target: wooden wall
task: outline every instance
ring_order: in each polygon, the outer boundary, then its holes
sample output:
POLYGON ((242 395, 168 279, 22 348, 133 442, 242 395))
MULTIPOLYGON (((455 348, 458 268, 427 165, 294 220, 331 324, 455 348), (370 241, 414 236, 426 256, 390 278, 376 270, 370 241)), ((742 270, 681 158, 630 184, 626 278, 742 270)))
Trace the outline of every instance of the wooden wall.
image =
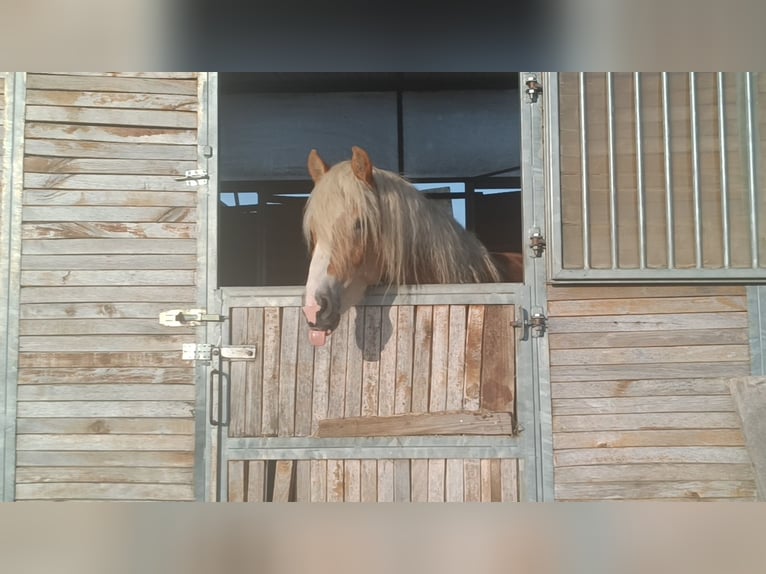
POLYGON ((608 287, 549 287, 549 301, 555 492, 557 500, 636 499, 753 500, 755 495, 754 473, 726 378, 750 374, 750 365, 745 287, 612 286, 608 287))
POLYGON ((197 235, 197 193, 173 178, 197 166, 198 85, 195 73, 78 74, 31 74, 27 76, 22 237, 19 382, 18 389, 17 499, 142 499, 184 500, 193 499, 194 426, 193 411, 195 392, 192 367, 181 359, 181 344, 195 341, 192 329, 162 328, 157 319, 160 310, 190 306, 196 301, 197 235))

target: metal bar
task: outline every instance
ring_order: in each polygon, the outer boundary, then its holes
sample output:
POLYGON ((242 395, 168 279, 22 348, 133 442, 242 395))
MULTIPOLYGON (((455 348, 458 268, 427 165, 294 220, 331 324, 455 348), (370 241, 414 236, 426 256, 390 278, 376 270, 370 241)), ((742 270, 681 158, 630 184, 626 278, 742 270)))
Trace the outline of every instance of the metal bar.
POLYGON ((749 328, 749 335, 751 363, 751 375, 756 376, 766 376, 766 286, 761 285, 757 286, 751 284, 747 289, 749 328))
POLYGON ((721 203, 722 225, 723 255, 723 267, 728 269, 731 265, 731 240, 729 222, 729 199, 727 147, 726 142, 725 107, 724 80, 724 74, 720 71, 717 75, 717 94, 719 139, 721 186, 721 203))
POLYGON ((749 283, 766 281, 766 268, 748 268, 733 268, 726 270, 724 275, 721 269, 710 268, 670 269, 660 269, 650 268, 642 270, 625 268, 616 270, 606 269, 593 269, 589 270, 573 269, 563 269, 554 278, 557 282, 564 282, 571 281, 615 283, 632 281, 653 280, 660 282, 686 281, 720 283, 723 279, 727 282, 749 283))
POLYGON ((692 170, 692 180, 694 223, 695 264, 697 268, 701 268, 703 263, 702 242, 702 211, 700 189, 700 179, 697 110, 696 89, 696 73, 690 71, 689 76, 690 120, 691 134, 692 170))
POLYGON ((580 133, 581 177, 581 211, 583 254, 583 267, 588 270, 591 266, 590 243, 589 204, 588 171, 587 132, 586 109, 586 102, 585 73, 581 72, 578 75, 578 82, 580 133))
POLYGON ((759 267, 759 246, 758 223, 757 182, 757 169, 755 155, 756 144, 755 137, 755 113, 752 89, 752 72, 746 72, 745 77, 746 103, 747 161, 748 179, 749 215, 751 262, 751 266, 755 269, 759 267))
POLYGON ((639 258, 639 269, 646 269, 646 258, 645 193, 643 177, 643 161, 642 128, 641 91, 640 72, 634 72, 634 99, 636 147, 637 194, 639 258))
POLYGON ((610 229, 611 263, 612 270, 619 267, 619 252, 617 228, 618 215, 617 206, 616 173, 615 158, 616 160, 616 152, 614 134, 614 115, 615 111, 614 102, 614 83, 613 72, 606 73, 607 87, 607 117, 608 139, 609 167, 609 187, 610 229))
POLYGON ((668 82, 668 73, 664 72, 661 75, 662 86, 663 130, 663 144, 665 188, 666 228, 667 254, 668 268, 672 270, 675 266, 674 225, 674 212, 672 178, 671 135, 670 108, 668 82))

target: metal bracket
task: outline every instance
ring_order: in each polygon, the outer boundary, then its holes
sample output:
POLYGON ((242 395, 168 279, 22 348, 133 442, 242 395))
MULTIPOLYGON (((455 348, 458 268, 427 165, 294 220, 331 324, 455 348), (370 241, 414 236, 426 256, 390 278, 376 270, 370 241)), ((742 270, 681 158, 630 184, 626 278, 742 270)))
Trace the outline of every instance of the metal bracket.
POLYGON ((532 252, 533 257, 537 258, 541 257, 544 251, 546 246, 546 242, 544 237, 539 227, 534 227, 530 230, 529 241, 529 246, 532 252))
POLYGON ((197 361, 208 363, 214 359, 243 360, 254 360, 256 357, 256 347, 252 345, 224 346, 218 347, 211 344, 201 344, 189 343, 183 344, 182 353, 182 359, 197 361))
POLYGON ((186 182, 186 186, 197 186, 205 184, 209 178, 208 172, 203 169, 197 169, 195 170, 186 170, 184 177, 176 177, 175 180, 181 182, 186 182))
POLYGON ((526 92, 529 103, 537 103, 539 96, 543 90, 542 85, 538 81, 536 75, 531 74, 526 77, 526 92))
POLYGON ((222 322, 226 320, 226 316, 215 314, 208 314, 206 310, 202 309, 175 309, 161 312, 159 315, 159 322, 161 325, 174 327, 181 326, 198 326, 204 322, 222 322))
POLYGON ((531 337, 538 338, 543 336, 547 328, 547 318, 543 312, 542 308, 537 306, 532 308, 531 313, 528 314, 526 310, 521 308, 518 313, 520 318, 512 323, 512 327, 522 329, 520 340, 526 340, 528 330, 531 330, 531 337))

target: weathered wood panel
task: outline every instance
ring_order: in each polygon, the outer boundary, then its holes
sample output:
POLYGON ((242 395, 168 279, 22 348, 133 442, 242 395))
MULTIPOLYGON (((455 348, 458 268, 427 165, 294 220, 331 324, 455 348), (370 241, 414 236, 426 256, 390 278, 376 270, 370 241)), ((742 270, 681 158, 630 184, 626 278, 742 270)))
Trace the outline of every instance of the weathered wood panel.
POLYGON ((263 316, 263 344, 250 339, 260 350, 255 361, 232 368, 232 436, 305 436, 312 433, 334 432, 333 436, 356 436, 362 433, 401 435, 408 429, 418 434, 442 428, 461 434, 459 421, 433 423, 435 417, 409 418, 403 415, 422 413, 441 414, 462 410, 468 418, 484 421, 477 430, 464 421, 464 432, 470 434, 511 434, 515 389, 513 306, 439 305, 435 306, 364 306, 345 315, 325 347, 315 348, 308 345, 308 330, 298 307, 234 309, 230 329, 234 341, 243 341, 248 314, 257 313, 263 316), (242 420, 249 408, 246 404, 263 413, 261 428, 252 427, 242 420), (496 422, 483 420, 481 408, 490 413, 506 413, 501 432, 496 422), (262 392, 247 396, 248 381, 262 376, 262 392), (327 419, 336 421, 333 431, 328 430, 327 419), (370 419, 353 423, 357 416, 370 419))
POLYGON ((229 501, 303 502, 414 502, 418 501, 447 502, 518 502, 518 465, 515 459, 351 459, 344 460, 330 459, 325 460, 233 461, 229 462, 229 501), (261 468, 270 467, 274 475, 274 481, 264 490, 263 471, 254 474, 253 466, 261 468), (431 469, 425 483, 417 477, 423 475, 417 470, 421 467, 431 469), (256 489, 264 495, 249 496, 254 481, 258 481, 256 489))
POLYGON ((628 287, 550 287, 550 351, 556 499, 564 500, 631 499, 754 499, 754 473, 744 443, 740 421, 726 383, 720 377, 749 373, 748 327, 742 286, 628 287))
POLYGON ((493 413, 486 411, 460 411, 456 412, 401 414, 390 416, 368 416, 319 420, 317 437, 385 436, 430 435, 513 435, 513 420, 510 413, 493 413))
POLYGON ((27 78, 22 236, 17 458, 20 481, 16 491, 18 499, 189 500, 193 498, 194 413, 196 393, 193 367, 181 359, 181 344, 196 340, 194 328, 168 329, 157 324, 158 313, 169 308, 193 307, 197 298, 197 195, 174 178, 197 166, 198 84, 196 74, 29 74, 27 78))

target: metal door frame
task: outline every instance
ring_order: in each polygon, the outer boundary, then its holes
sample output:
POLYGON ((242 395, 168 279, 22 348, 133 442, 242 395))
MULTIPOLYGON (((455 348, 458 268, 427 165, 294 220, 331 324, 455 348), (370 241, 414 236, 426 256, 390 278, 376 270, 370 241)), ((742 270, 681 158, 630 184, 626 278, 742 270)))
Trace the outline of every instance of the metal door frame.
MULTIPOLYGON (((547 337, 516 337, 516 407, 521 433, 513 437, 428 436, 325 439, 306 437, 229 438, 222 426, 212 426, 208 417, 215 403, 208 389, 209 366, 199 365, 196 370, 197 393, 197 454, 195 494, 199 500, 227 500, 229 460, 416 458, 519 458, 519 499, 523 501, 553 501, 553 466, 550 393, 547 337)), ((210 311, 229 317, 231 308, 243 306, 302 306, 302 287, 264 288, 218 287, 216 271, 218 188, 217 153, 205 158, 204 149, 218 150, 218 79, 216 73, 208 73, 200 83, 200 163, 207 168, 210 178, 200 197, 200 238, 199 259, 200 281, 199 300, 210 311)), ((533 257, 531 250, 525 248, 525 284, 445 285, 403 287, 395 290, 373 290, 361 305, 400 304, 515 304, 518 318, 534 306, 546 309, 546 267, 543 259, 533 257)), ((542 103, 529 103, 525 92, 520 88, 522 148, 523 219, 525 229, 538 228, 545 234, 545 174, 543 140, 542 103)), ((198 340, 218 346, 229 344, 228 324, 211 323, 198 329, 198 340)), ((223 396, 228 395, 228 380, 224 375, 220 383, 223 396)))

